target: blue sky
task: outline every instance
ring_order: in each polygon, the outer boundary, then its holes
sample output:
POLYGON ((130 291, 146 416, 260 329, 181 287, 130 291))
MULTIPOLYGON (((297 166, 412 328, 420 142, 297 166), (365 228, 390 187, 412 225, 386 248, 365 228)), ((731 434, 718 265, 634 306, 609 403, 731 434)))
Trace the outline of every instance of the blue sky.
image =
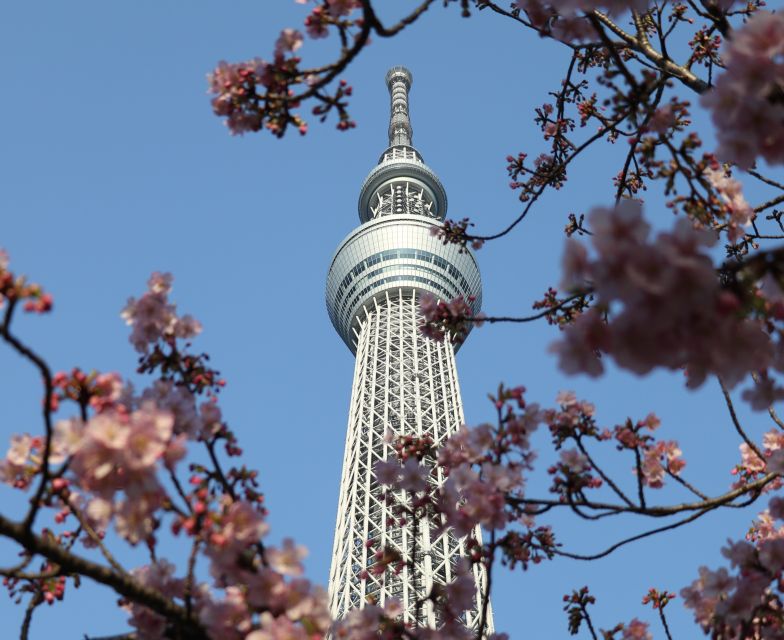
MULTIPOLYGON (((16 329, 59 370, 75 366, 131 374, 136 361, 119 313, 128 296, 140 294, 153 269, 175 273, 175 301, 205 324, 196 347, 207 350, 229 383, 221 404, 245 451, 245 460, 258 469, 271 512, 272 539, 290 535, 309 548, 308 576, 325 585, 329 566, 353 364, 352 357, 329 323, 323 299, 326 270, 337 243, 357 224, 356 201, 360 185, 386 146, 388 96, 382 79, 389 66, 403 63, 414 72, 411 106, 415 144, 443 181, 449 196, 451 218, 474 218, 481 233, 497 231, 518 213, 520 204, 507 186, 504 156, 523 150, 534 156, 546 149, 531 116, 565 71, 564 51, 487 12, 462 20, 457 7, 434 7, 400 38, 376 40, 344 76, 356 88, 351 110, 358 128, 346 134, 312 121, 309 135, 278 140, 266 135, 231 136, 211 111, 204 76, 219 61, 269 56, 280 28, 301 25, 307 10, 291 0, 71 2, 40 0, 4 6, 0 23, 0 51, 4 64, 4 98, 0 106, 0 244, 10 252, 13 266, 54 292, 56 307, 52 317, 21 317, 16 329)), ((529 400, 551 405, 558 390, 571 389, 597 404, 599 421, 606 427, 656 411, 663 421, 661 437, 679 439, 687 459, 687 477, 716 493, 728 487, 738 445, 715 382, 686 393, 681 375, 660 373, 642 378, 614 372, 597 381, 563 378, 547 348, 556 331, 544 324, 488 327, 475 331, 457 357, 467 422, 476 423, 493 418, 486 396, 500 381, 527 386, 529 400)), ((743 536, 755 509, 709 516, 690 528, 630 546, 599 562, 584 564, 560 560, 513 573, 499 568, 493 600, 498 628, 516 638, 567 638, 561 595, 588 583, 597 596, 596 623, 605 629, 636 616, 656 623, 639 601, 650 586, 678 590, 695 578, 699 564, 718 565, 725 538, 743 536)), ((610 202, 620 149, 608 146, 574 165, 566 189, 546 196, 516 233, 488 245, 477 255, 484 279, 484 306, 487 314, 525 314, 548 286, 556 284, 566 215, 610 202)), ((117 633, 126 628, 114 595, 87 583, 63 603, 41 611, 32 625, 34 639, 117 633)), ((5 349, 0 351, 0 442, 18 432, 39 430, 37 375, 5 349)), ((590 553, 644 528, 645 523, 620 518, 600 526, 559 516, 550 520, 568 550, 590 553)), ((23 611, 1 596, 2 637, 14 636, 23 611)), ((676 638, 698 636, 678 599, 669 614, 676 638)), ((660 194, 649 193, 645 210, 656 227, 671 224, 660 194)), ((335 40, 305 43, 305 61, 321 62, 334 52, 335 40)), ((19 513, 23 503, 10 489, 0 487, 3 512, 19 513)), ((531 486, 546 491, 546 447, 531 486)), ((629 458, 609 463, 623 481, 632 482, 629 458)), ((751 432, 760 435, 769 425, 742 410, 751 432)), ((0 543, 0 566, 14 562, 13 548, 0 543)), ((121 554, 130 564, 144 562, 138 551, 121 554)), ((178 555, 176 543, 163 547, 178 555)))

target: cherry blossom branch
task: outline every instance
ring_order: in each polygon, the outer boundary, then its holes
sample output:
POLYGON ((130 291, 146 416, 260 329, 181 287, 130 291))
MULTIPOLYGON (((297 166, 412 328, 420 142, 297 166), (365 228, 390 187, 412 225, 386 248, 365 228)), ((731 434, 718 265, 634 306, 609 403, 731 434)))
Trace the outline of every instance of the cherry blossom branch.
POLYGON ((487 616, 490 594, 492 586, 492 574, 496 545, 496 532, 494 528, 490 534, 490 543, 489 541, 490 556, 485 566, 485 584, 482 593, 482 604, 479 623, 477 630, 477 640, 481 640, 486 636, 487 616))
POLYGON ((200 623, 188 617, 184 609, 152 588, 142 585, 132 577, 119 574, 115 571, 69 552, 49 538, 31 533, 24 523, 14 522, 0 514, 0 535, 14 540, 23 546, 28 552, 40 555, 61 567, 64 571, 83 575, 109 587, 119 594, 144 606, 163 616, 185 632, 194 640, 210 640, 200 623))
POLYGON ((747 435, 740 424, 731 398, 729 392, 721 378, 718 378, 719 383, 729 412, 734 426, 737 432, 749 448, 758 456, 760 460, 764 460, 765 458, 763 454, 757 446, 747 435))
POLYGON ((432 5, 435 0, 426 0, 407 16, 402 19, 395 25, 388 28, 384 26, 377 17, 371 5, 370 0, 362 0, 362 4, 365 17, 369 24, 378 35, 386 38, 395 36, 406 27, 413 23, 432 5))
POLYGON ((772 406, 768 406, 768 411, 769 415, 776 425, 782 429, 784 429, 784 422, 780 419, 775 411, 772 406))
MULTIPOLYGON (((769 473, 755 481, 736 488, 720 496, 699 502, 683 503, 667 506, 632 506, 592 501, 587 500, 574 503, 580 507, 584 507, 596 510, 603 510, 621 513, 630 513, 657 518, 668 517, 679 513, 710 510, 723 506, 735 508, 745 507, 757 498, 764 487, 778 477, 776 473, 769 473), (751 493, 754 497, 750 502, 733 503, 736 499, 751 493)), ((562 502, 556 500, 524 498, 510 495, 506 497, 508 503, 518 507, 528 505, 559 507, 568 506, 562 502)))
MULTIPOLYGON (((522 213, 500 232, 486 236, 480 235, 472 235, 467 237, 471 240, 475 240, 488 241, 497 239, 506 235, 510 232, 527 216, 528 212, 544 191, 549 186, 549 182, 545 182, 532 193, 530 198, 522 213)), ((559 171, 564 169, 582 152, 595 142, 611 132, 616 131, 618 126, 627 118, 631 111, 625 111, 619 117, 612 121, 611 126, 602 129, 593 135, 580 145, 557 166, 559 171)))
POLYGON ((32 617, 37 607, 43 603, 44 599, 39 588, 35 593, 29 602, 26 608, 25 613, 20 632, 20 640, 28 640, 30 627, 32 621, 32 617))
POLYGON ((669 468, 668 465, 665 469, 665 473, 671 478, 683 486, 688 490, 698 497, 703 500, 709 500, 708 496, 700 491, 690 483, 683 478, 682 478, 680 474, 673 473, 669 468))
MULTIPOLYGON (((173 468, 168 468, 170 478, 178 494, 183 501, 188 512, 188 513, 192 514, 193 510, 192 506, 186 495, 182 486, 173 468)), ((172 508, 181 513, 181 510, 172 503, 172 508)))
POLYGON ((334 80, 340 73, 346 69, 367 44, 372 30, 382 37, 391 37, 400 33, 403 29, 416 21, 430 6, 436 0, 426 0, 409 14, 391 27, 385 27, 377 17, 372 7, 370 0, 362 0, 363 19, 361 28, 351 48, 343 51, 339 59, 335 62, 319 68, 308 69, 301 72, 302 77, 314 76, 323 74, 319 79, 311 84, 307 90, 287 99, 289 103, 296 103, 318 95, 318 91, 334 80))
POLYGON ((44 390, 42 405, 42 411, 45 430, 44 448, 43 448, 39 483, 33 496, 30 500, 30 507, 24 521, 24 526, 27 531, 31 531, 46 488, 49 481, 49 461, 51 449, 52 428, 51 413, 51 399, 53 391, 52 375, 48 365, 37 353, 23 343, 11 333, 10 327, 17 300, 11 299, 8 304, 2 325, 0 325, 0 337, 20 355, 34 365, 38 370, 43 380, 44 390))
POLYGON ((129 575, 125 569, 120 565, 105 545, 101 536, 97 533, 75 505, 67 497, 63 496, 63 501, 77 519, 80 525, 93 542, 99 549, 101 553, 109 564, 117 573, 125 576, 129 575))
POLYGON ((757 171, 753 169, 748 169, 747 173, 762 182, 770 186, 772 186, 782 190, 784 190, 784 184, 783 184, 761 174, 757 171))
POLYGON ((591 466, 611 489, 629 506, 634 506, 633 503, 610 477, 597 465, 588 452, 580 438, 575 440, 577 446, 580 451, 586 458, 591 466))
POLYGON ((778 204, 784 203, 784 195, 783 195, 773 198, 766 202, 754 208, 754 211, 757 213, 761 212, 778 204))
POLYGON ((638 446, 634 447, 636 477, 638 496, 640 506, 644 509, 646 505, 645 498, 643 480, 642 463, 640 451, 638 446))
POLYGON ((712 510, 712 508, 697 512, 681 520, 622 540, 612 545, 599 553, 588 555, 577 554, 556 549, 552 550, 557 555, 577 560, 590 561, 600 559, 609 555, 618 549, 628 544, 651 536, 678 528, 696 520, 712 510))
POLYGON ((198 537, 194 537, 188 561, 188 566, 184 589, 184 599, 186 615, 190 618, 192 616, 193 598, 193 592, 195 573, 195 568, 197 556, 201 542, 198 537))
POLYGON ((508 316, 463 317, 458 319, 463 321, 470 322, 480 325, 485 322, 490 324, 506 322, 513 323, 525 323, 537 320, 553 314, 575 300, 590 295, 590 290, 585 291, 575 294, 565 299, 556 306, 548 308, 543 311, 533 315, 520 317, 508 316))
POLYGON ((643 55, 660 69, 665 75, 675 78, 698 94, 704 93, 709 88, 709 84, 684 67, 673 62, 654 49, 646 39, 642 42, 622 29, 606 15, 598 10, 594 10, 589 14, 592 19, 599 22, 622 39, 626 44, 643 55))
POLYGON ((673 640, 670 631, 663 609, 664 609, 663 605, 658 607, 659 616, 667 638, 667 640, 673 640))

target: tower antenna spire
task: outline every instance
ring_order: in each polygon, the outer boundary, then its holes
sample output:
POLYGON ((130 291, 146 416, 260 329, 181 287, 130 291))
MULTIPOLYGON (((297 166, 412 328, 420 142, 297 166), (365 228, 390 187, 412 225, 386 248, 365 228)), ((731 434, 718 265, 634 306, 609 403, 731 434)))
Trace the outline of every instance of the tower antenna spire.
POLYGON ((408 105, 408 93, 413 81, 412 73, 403 66, 394 66, 386 73, 386 81, 390 94, 391 101, 390 122, 388 132, 390 147, 403 145, 412 147, 413 130, 410 121, 408 105))

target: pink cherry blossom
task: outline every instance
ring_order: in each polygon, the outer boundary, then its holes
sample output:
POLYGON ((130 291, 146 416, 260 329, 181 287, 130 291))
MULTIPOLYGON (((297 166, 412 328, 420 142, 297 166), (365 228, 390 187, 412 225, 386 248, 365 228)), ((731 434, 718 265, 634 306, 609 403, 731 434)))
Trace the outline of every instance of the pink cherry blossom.
POLYGON ((784 76, 784 15, 757 10, 743 26, 733 32, 732 38, 728 39, 722 57, 727 69, 716 79, 714 87, 702 96, 702 105, 711 110, 719 142, 718 155, 722 160, 736 163, 743 169, 751 167, 758 156, 772 164, 784 163, 784 105, 779 97, 784 76))
POLYGON ((649 625, 635 618, 625 626, 622 633, 622 640, 653 640, 653 636, 649 631, 649 625))
POLYGON ((36 440, 28 434, 12 436, 10 446, 5 457, 0 462, 0 481, 22 489, 27 487, 33 474, 37 470, 38 464, 32 459, 36 440))
POLYGON ((572 473, 576 473, 578 474, 588 470, 591 468, 590 464, 585 456, 575 449, 569 449, 560 451, 560 456, 562 464, 566 466, 572 473))
POLYGON ((314 8, 309 16, 305 20, 305 25, 308 36, 314 39, 326 38, 329 34, 328 25, 328 16, 323 7, 320 5, 314 8))
POLYGON ((297 51, 303 44, 303 36, 299 31, 288 28, 281 31, 280 35, 275 44, 275 50, 276 54, 282 55, 286 53, 292 53, 297 51))
MULTIPOLYGON (((596 353, 603 353, 613 357, 618 365, 639 374, 645 374, 658 367, 686 370, 688 387, 699 387, 709 374, 719 375, 728 386, 735 386, 747 373, 765 369, 771 360, 771 342, 760 321, 743 318, 728 309, 726 297, 734 294, 722 290, 707 249, 716 240, 712 233, 694 229, 688 220, 679 218, 672 231, 659 233, 655 239, 649 239, 649 226, 642 220, 640 203, 626 200, 614 209, 595 208, 589 215, 596 258, 586 261, 581 254, 576 260, 566 259, 565 264, 580 264, 579 270, 570 269, 565 276, 565 282, 575 285, 582 279, 590 280, 597 303, 562 332, 561 339, 550 347, 559 357, 561 369, 568 373, 584 372, 597 377, 604 369, 596 353), (599 309, 611 310, 606 324, 599 309)), ((574 243, 569 243, 566 252, 577 253, 574 243)))
POLYGON ((118 534, 128 541, 132 546, 149 538, 155 530, 154 514, 163 504, 159 493, 136 494, 134 491, 134 495, 128 497, 121 501, 115 511, 115 527, 118 534))
POLYGON ((585 373, 592 377, 599 377, 605 370, 599 356, 599 352, 608 348, 609 339, 607 326, 599 313, 592 309, 580 315, 568 329, 564 331, 562 339, 552 344, 549 350, 558 356, 560 369, 568 374, 585 373))
POLYGON ((67 454, 73 455, 71 469, 77 477, 81 486, 100 495, 112 495, 115 491, 123 489, 132 491, 138 489, 148 492, 157 490, 159 486, 155 476, 155 465, 163 456, 172 433, 173 417, 171 413, 157 409, 153 403, 145 402, 140 409, 129 414, 114 412, 104 412, 95 416, 82 428, 71 423, 68 430, 64 426, 59 429, 59 441, 67 454), (76 436, 81 430, 81 437, 76 436))
POLYGON ((784 538, 772 538, 760 542, 759 549, 759 559, 761 564, 773 575, 779 574, 784 568, 784 538))
POLYGON ((207 630, 212 638, 218 638, 222 640, 243 640, 251 629, 251 620, 242 590, 236 586, 231 586, 225 589, 225 598, 219 600, 207 599, 202 606, 198 617, 207 630))
POLYGON ((197 413, 195 397, 184 385, 175 385, 172 381, 158 380, 152 386, 144 391, 141 396, 141 401, 153 401, 158 408, 170 412, 174 418, 173 431, 177 434, 185 434, 190 438, 196 438, 201 432, 202 423, 197 413))
POLYGON ((474 605, 474 601, 477 590, 475 581, 473 577, 470 573, 465 572, 457 577, 445 587, 446 603, 449 609, 459 615, 463 612, 471 609, 474 605))
POLYGON ((261 629, 252 632, 245 637, 245 640, 311 640, 311 637, 303 627, 290 621, 287 617, 283 616, 275 618, 268 612, 261 614, 261 629))
POLYGON ((224 536, 234 545, 244 546, 258 541, 267 534, 269 527, 262 515, 252 504, 244 501, 236 501, 229 506, 222 521, 224 536))
POLYGON ((429 469, 420 463, 416 458, 410 457, 403 463, 399 481, 399 487, 405 490, 413 492, 423 492, 427 487, 427 479, 429 475, 429 469))
POLYGON ((287 538, 283 540, 282 548, 268 547, 265 552, 265 556, 271 567, 276 571, 282 574, 296 576, 302 575, 304 569, 301 562, 307 555, 307 549, 301 545, 296 545, 292 539, 287 538))
MULTIPOLYGON (((184 588, 184 581, 173 577, 176 569, 174 565, 165 560, 160 560, 152 564, 133 570, 132 575, 142 584, 158 591, 165 597, 182 597, 184 588)), ((129 624, 136 629, 140 636, 146 640, 163 640, 168 625, 164 617, 137 603, 128 601, 124 601, 121 606, 130 613, 129 624)))
POLYGON ((756 551, 753 545, 745 541, 728 541, 728 546, 722 549, 722 554, 731 561, 731 566, 741 568, 753 565, 756 558, 756 551))
POLYGON ((743 391, 741 395, 742 399, 748 402, 753 410, 758 411, 765 411, 775 403, 784 400, 784 388, 776 384, 773 378, 764 373, 758 376, 752 387, 743 391))
POLYGON ((327 7, 329 12, 333 17, 338 18, 345 16, 352 12, 355 9, 361 6, 360 0, 326 0, 327 7))
POLYGON ((784 520, 784 498, 777 496, 772 498, 769 502, 769 513, 771 517, 780 520, 784 520))
POLYGON ((127 324, 133 327, 130 340, 138 352, 146 354, 151 344, 176 337, 186 339, 193 337, 202 331, 200 323, 189 316, 179 318, 176 313, 176 306, 167 300, 171 289, 172 275, 154 272, 148 283, 148 290, 140 299, 130 298, 121 314, 127 324))
POLYGON ((735 242, 745 235, 743 228, 751 226, 752 221, 756 218, 756 214, 744 197, 741 183, 729 176, 727 171, 720 169, 709 168, 704 171, 704 175, 713 186, 721 198, 729 214, 728 229, 728 236, 731 242, 735 242))

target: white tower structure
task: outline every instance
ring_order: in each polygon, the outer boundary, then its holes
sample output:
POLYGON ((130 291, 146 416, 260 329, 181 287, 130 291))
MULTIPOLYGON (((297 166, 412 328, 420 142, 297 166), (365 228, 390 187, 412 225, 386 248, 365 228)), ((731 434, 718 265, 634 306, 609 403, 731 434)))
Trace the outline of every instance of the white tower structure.
MULTIPOLYGON (((464 542, 449 531, 441 531, 437 522, 419 522, 417 541, 412 523, 402 526, 390 522, 391 511, 373 471, 376 462, 395 455, 384 436, 389 432, 431 437, 437 447, 461 426, 464 419, 452 344, 425 339, 419 332, 418 298, 425 291, 447 301, 462 294, 477 314, 481 305, 481 284, 478 266, 470 252, 442 243, 429 230, 445 218, 448 197, 440 181, 413 146, 408 109, 408 95, 413 75, 404 67, 394 67, 385 76, 391 99, 389 146, 364 182, 359 197, 359 216, 362 224, 347 236, 335 253, 327 278, 326 299, 331 322, 356 358, 329 586, 331 612, 336 619, 369 602, 383 604, 388 597, 398 598, 403 604, 405 621, 435 628, 440 622, 429 604, 419 606, 419 619, 415 621, 417 600, 424 600, 435 584, 447 584, 453 579, 456 563, 465 553, 464 542), (398 575, 390 570, 374 576, 375 551, 370 547, 394 547, 407 562, 398 575)), ((477 592, 473 609, 465 613, 464 623, 475 631, 479 623, 485 580, 484 570, 474 567, 477 592)), ((492 614, 488 606, 486 634, 492 633, 492 614)))

